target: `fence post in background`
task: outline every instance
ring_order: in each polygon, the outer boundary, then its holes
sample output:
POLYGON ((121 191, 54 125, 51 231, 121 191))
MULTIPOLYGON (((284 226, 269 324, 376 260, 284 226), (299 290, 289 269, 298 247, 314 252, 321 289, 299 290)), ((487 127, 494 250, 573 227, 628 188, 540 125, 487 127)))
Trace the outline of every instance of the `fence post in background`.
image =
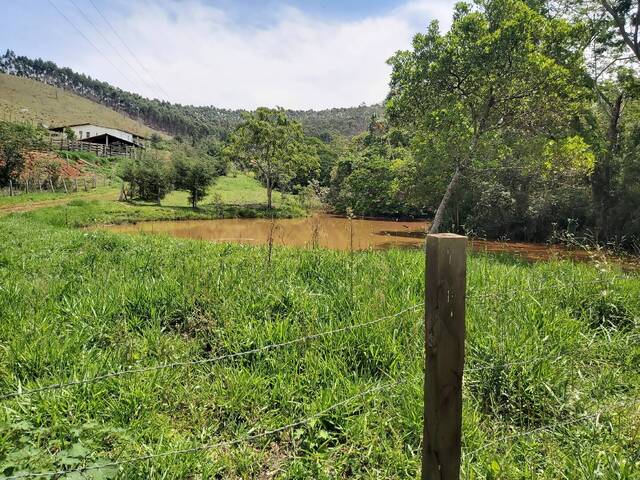
POLYGON ((12 197, 13 197, 14 194, 13 189, 13 184, 11 179, 9 179, 9 196, 12 197))
POLYGON ((424 412, 422 466, 422 480, 460 480, 462 418, 462 386, 464 359, 465 337, 466 246, 468 237, 444 233, 427 236, 426 245, 425 331, 425 353, 424 412))
POLYGON ((67 187, 65 178, 62 178, 63 185, 65 193, 67 194, 69 193, 67 187))
POLYGON ((78 193, 78 187, 77 178, 74 178, 73 182, 74 184, 74 192, 78 193))
POLYGON ((51 192, 55 192, 55 191, 52 181, 51 176, 50 178, 49 176, 48 181, 50 188, 51 192))
POLYGON ((86 193, 88 190, 86 179, 87 178, 83 178, 83 182, 84 190, 86 193))
POLYGON ((29 178, 26 179, 25 188, 25 193, 29 194, 29 178))

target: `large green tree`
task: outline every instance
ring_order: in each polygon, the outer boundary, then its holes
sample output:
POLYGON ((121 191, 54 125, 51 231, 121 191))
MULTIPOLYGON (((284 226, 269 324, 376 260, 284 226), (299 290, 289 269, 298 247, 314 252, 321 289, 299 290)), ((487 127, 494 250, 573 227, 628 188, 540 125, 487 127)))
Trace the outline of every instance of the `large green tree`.
POLYGON ((457 3, 450 32, 441 35, 437 22, 433 22, 425 33, 414 36, 412 50, 399 52, 388 61, 393 67, 390 92, 387 102, 387 114, 394 124, 409 126, 441 157, 442 170, 450 172, 450 176, 433 220, 431 231, 436 233, 440 229, 451 198, 466 171, 488 166, 504 146, 502 139, 506 133, 553 136, 561 135, 582 99, 581 81, 583 59, 581 47, 569 22, 544 15, 537 6, 522 0, 476 0, 473 4, 457 3))
POLYGON ((272 191, 278 185, 287 185, 299 172, 306 172, 319 167, 319 160, 313 145, 305 141, 304 135, 301 124, 288 118, 284 110, 280 108, 272 109, 261 107, 253 113, 244 113, 242 122, 232 134, 228 152, 242 167, 253 171, 266 186, 268 208, 272 209, 272 191))

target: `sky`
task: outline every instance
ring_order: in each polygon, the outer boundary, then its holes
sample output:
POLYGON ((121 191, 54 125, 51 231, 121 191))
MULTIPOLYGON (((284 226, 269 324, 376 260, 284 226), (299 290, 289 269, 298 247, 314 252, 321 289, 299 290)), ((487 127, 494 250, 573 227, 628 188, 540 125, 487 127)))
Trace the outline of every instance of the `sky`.
POLYGON ((410 48, 412 36, 435 19, 440 21, 442 30, 449 27, 455 0, 265 0, 23 0, 19 1, 1 0, 3 13, 0 19, 0 50, 10 49, 21 55, 43 58, 144 96, 186 104, 252 109, 261 106, 309 109, 344 107, 381 102, 387 94, 390 71, 386 61, 395 51, 410 48))

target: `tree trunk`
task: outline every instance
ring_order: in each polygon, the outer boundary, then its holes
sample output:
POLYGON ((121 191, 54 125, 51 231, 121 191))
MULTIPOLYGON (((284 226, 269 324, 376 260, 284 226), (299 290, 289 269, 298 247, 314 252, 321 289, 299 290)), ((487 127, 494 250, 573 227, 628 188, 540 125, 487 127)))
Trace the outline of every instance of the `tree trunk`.
POLYGON ((461 169, 457 168, 449 183, 440 203, 435 215, 433 222, 429 231, 430 234, 438 233, 444 218, 444 215, 450 201, 452 194, 456 187, 459 181, 461 175, 459 170, 461 169))
POLYGON ((271 210, 272 208, 272 188, 271 179, 267 177, 267 185, 268 205, 268 209, 271 210))
POLYGON ((611 109, 607 134, 607 150, 601 158, 596 164, 592 177, 592 191, 594 204, 596 215, 596 230, 599 238, 606 239, 609 233, 608 216, 613 201, 611 180, 612 182, 612 163, 618 149, 619 134, 620 126, 620 120, 624 96, 621 92, 617 97, 611 109))

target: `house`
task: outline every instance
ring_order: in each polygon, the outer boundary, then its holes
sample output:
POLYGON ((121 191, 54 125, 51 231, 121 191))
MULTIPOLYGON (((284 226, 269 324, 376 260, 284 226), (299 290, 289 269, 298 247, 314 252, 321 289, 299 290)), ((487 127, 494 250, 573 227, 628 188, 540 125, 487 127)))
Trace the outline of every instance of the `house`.
POLYGON ((106 157, 121 156, 132 157, 135 153, 136 149, 145 148, 146 137, 123 130, 91 123, 83 123, 49 128, 50 136, 50 147, 63 150, 92 152, 99 156, 106 157), (73 138, 69 138, 66 133, 70 131, 74 133, 73 138))
POLYGON ((144 148, 146 137, 141 136, 131 132, 114 128, 91 123, 83 123, 81 124, 66 125, 48 129, 53 133, 62 134, 66 131, 73 131, 76 139, 83 142, 112 146, 133 147, 144 148))

